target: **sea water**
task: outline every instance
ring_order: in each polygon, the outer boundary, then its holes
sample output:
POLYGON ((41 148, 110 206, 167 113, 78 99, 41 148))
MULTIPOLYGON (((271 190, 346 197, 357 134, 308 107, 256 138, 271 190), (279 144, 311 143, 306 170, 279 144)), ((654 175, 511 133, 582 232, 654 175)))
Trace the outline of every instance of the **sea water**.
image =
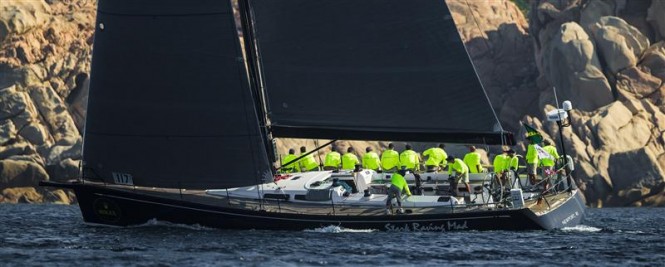
POLYGON ((365 266, 517 265, 618 266, 634 265, 665 266, 665 208, 623 208, 587 209, 587 219, 580 226, 550 231, 483 231, 434 233, 382 232, 371 230, 354 230, 331 226, 303 231, 221 230, 194 225, 178 225, 165 222, 152 221, 140 226, 122 228, 85 225, 77 206, 16 204, 1 204, 0 209, 0 266, 264 266, 338 266, 342 265, 365 266))

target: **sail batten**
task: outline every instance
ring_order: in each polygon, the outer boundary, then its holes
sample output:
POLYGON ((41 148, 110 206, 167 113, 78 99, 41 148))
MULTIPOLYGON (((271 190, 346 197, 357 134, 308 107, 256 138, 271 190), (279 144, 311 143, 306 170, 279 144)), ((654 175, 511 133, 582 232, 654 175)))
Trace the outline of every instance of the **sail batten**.
POLYGON ((436 0, 403 1, 397 0, 328 0, 314 1, 300 0, 266 1, 250 0, 261 61, 264 87, 267 92, 272 133, 278 137, 323 138, 345 139, 442 141, 464 143, 470 140, 489 139, 491 143, 501 144, 513 137, 502 130, 475 72, 458 33, 451 15, 444 1, 436 0))

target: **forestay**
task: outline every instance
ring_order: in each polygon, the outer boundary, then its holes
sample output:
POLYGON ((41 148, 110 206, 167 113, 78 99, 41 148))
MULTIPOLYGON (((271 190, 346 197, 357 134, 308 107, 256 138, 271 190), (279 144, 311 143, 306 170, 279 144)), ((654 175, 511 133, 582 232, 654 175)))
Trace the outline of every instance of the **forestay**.
POLYGON ((503 131, 474 70, 447 6, 443 0, 421 0, 415 1, 393 0, 295 0, 273 1, 250 0, 264 78, 263 82, 268 96, 269 115, 273 134, 278 137, 380 140, 438 141, 495 144, 512 142, 512 135, 503 131))
POLYGON ((107 182, 173 188, 223 188, 257 184, 264 177, 270 179, 270 168, 260 132, 253 97, 249 88, 230 1, 206 0, 189 1, 173 0, 100 0, 95 34, 89 103, 84 146, 84 179, 102 179, 107 182))

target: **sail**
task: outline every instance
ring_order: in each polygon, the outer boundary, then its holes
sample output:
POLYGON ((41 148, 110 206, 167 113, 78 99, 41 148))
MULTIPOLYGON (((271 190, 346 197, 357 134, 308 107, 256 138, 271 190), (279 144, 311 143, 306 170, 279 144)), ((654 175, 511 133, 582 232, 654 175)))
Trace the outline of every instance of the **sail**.
POLYGON ((89 101, 84 144, 84 179, 100 179, 106 182, 173 188, 223 188, 255 184, 271 173, 259 125, 254 98, 249 87, 233 14, 229 1, 205 0, 190 1, 174 0, 100 0, 95 35, 89 101))
POLYGON ((433 141, 476 143, 512 143, 512 135, 503 131, 483 89, 461 40, 449 10, 443 0, 421 0, 415 1, 393 0, 305 0, 259 1, 250 0, 265 89, 268 96, 269 115, 273 135, 279 137, 378 140, 433 141))

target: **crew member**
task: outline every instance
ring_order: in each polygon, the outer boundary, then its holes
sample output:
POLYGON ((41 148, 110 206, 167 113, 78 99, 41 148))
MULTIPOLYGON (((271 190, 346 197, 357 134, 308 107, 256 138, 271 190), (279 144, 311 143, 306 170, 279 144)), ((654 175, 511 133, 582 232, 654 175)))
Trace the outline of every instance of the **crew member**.
POLYGON ((377 153, 372 151, 374 150, 370 147, 366 147, 366 153, 363 155, 362 160, 362 165, 364 169, 370 169, 375 171, 379 170, 381 163, 380 159, 377 153))
POLYGON ((283 173, 286 173, 299 172, 300 170, 298 163, 294 160, 298 158, 298 157, 295 153, 295 149, 291 148, 290 150, 289 148, 289 154, 284 157, 283 160, 282 164, 283 164, 281 169, 283 173))
POLYGON ((324 160, 324 170, 339 170, 339 168, 341 164, 341 156, 339 152, 337 152, 337 148, 334 144, 331 147, 331 152, 329 152, 326 156, 324 160))
POLYGON ((493 161, 493 165, 494 171, 497 181, 501 184, 505 184, 506 180, 506 168, 508 165, 507 163, 509 159, 508 154, 507 156, 508 151, 504 150, 502 154, 496 155, 493 161))
MULTIPOLYGON (((319 165, 316 161, 314 157, 313 153, 310 154, 304 157, 299 161, 300 169, 302 172, 311 171, 318 171, 319 169, 319 165)), ((301 145, 300 149, 301 155, 307 154, 306 153, 306 147, 301 145)))
POLYGON ((405 150, 399 155, 400 168, 404 167, 407 170, 416 172, 415 171, 419 170, 420 160, 418 153, 412 150, 412 149, 411 145, 407 144, 406 143, 405 150))
POLYGON ((481 164, 481 155, 476 151, 476 147, 474 146, 470 146, 469 149, 470 152, 465 155, 463 160, 469 168, 470 173, 480 173, 484 170, 481 164))
POLYGON ((344 154, 341 159, 342 165, 342 169, 345 170, 354 170, 356 165, 361 163, 360 162, 358 158, 354 153, 354 148, 350 146, 347 150, 347 153, 344 154))
POLYGON ((459 195, 459 191, 457 185, 458 184, 463 181, 470 195, 471 193, 471 188, 469 184, 469 170, 465 163, 461 160, 452 156, 447 157, 448 169, 448 174, 450 178, 453 178, 453 182, 455 182, 450 185, 454 188, 456 195, 459 195))
POLYGON ((513 179, 519 179, 519 177, 517 173, 519 166, 519 159, 516 155, 515 151, 513 149, 509 149, 507 152, 507 156, 505 164, 505 168, 506 178, 512 177, 508 174, 512 174, 513 179))
POLYGON ((399 154, 398 152, 394 150, 394 144, 389 142, 388 149, 384 150, 381 156, 381 162, 382 170, 389 172, 393 172, 396 171, 400 164, 399 159, 399 154))
POLYGON ((404 213, 401 204, 401 196, 402 192, 406 193, 407 197, 411 195, 408 185, 404 177, 407 173, 405 169, 403 168, 397 172, 392 174, 390 187, 388 190, 388 196, 386 204, 386 213, 391 215, 392 199, 396 198, 398 206, 398 213, 404 213))
POLYGON ((543 167, 543 173, 549 176, 554 174, 554 172, 555 160, 559 158, 559 155, 555 146, 553 146, 551 142, 548 140, 546 140, 542 143, 545 145, 543 148, 547 153, 553 157, 553 159, 547 158, 545 158, 541 159, 541 163, 543 167))
POLYGON ((428 172, 437 171, 441 165, 442 168, 448 155, 444 150, 445 146, 444 144, 439 144, 438 147, 429 148, 423 152, 423 156, 427 156, 427 160, 425 162, 426 167, 428 172))

